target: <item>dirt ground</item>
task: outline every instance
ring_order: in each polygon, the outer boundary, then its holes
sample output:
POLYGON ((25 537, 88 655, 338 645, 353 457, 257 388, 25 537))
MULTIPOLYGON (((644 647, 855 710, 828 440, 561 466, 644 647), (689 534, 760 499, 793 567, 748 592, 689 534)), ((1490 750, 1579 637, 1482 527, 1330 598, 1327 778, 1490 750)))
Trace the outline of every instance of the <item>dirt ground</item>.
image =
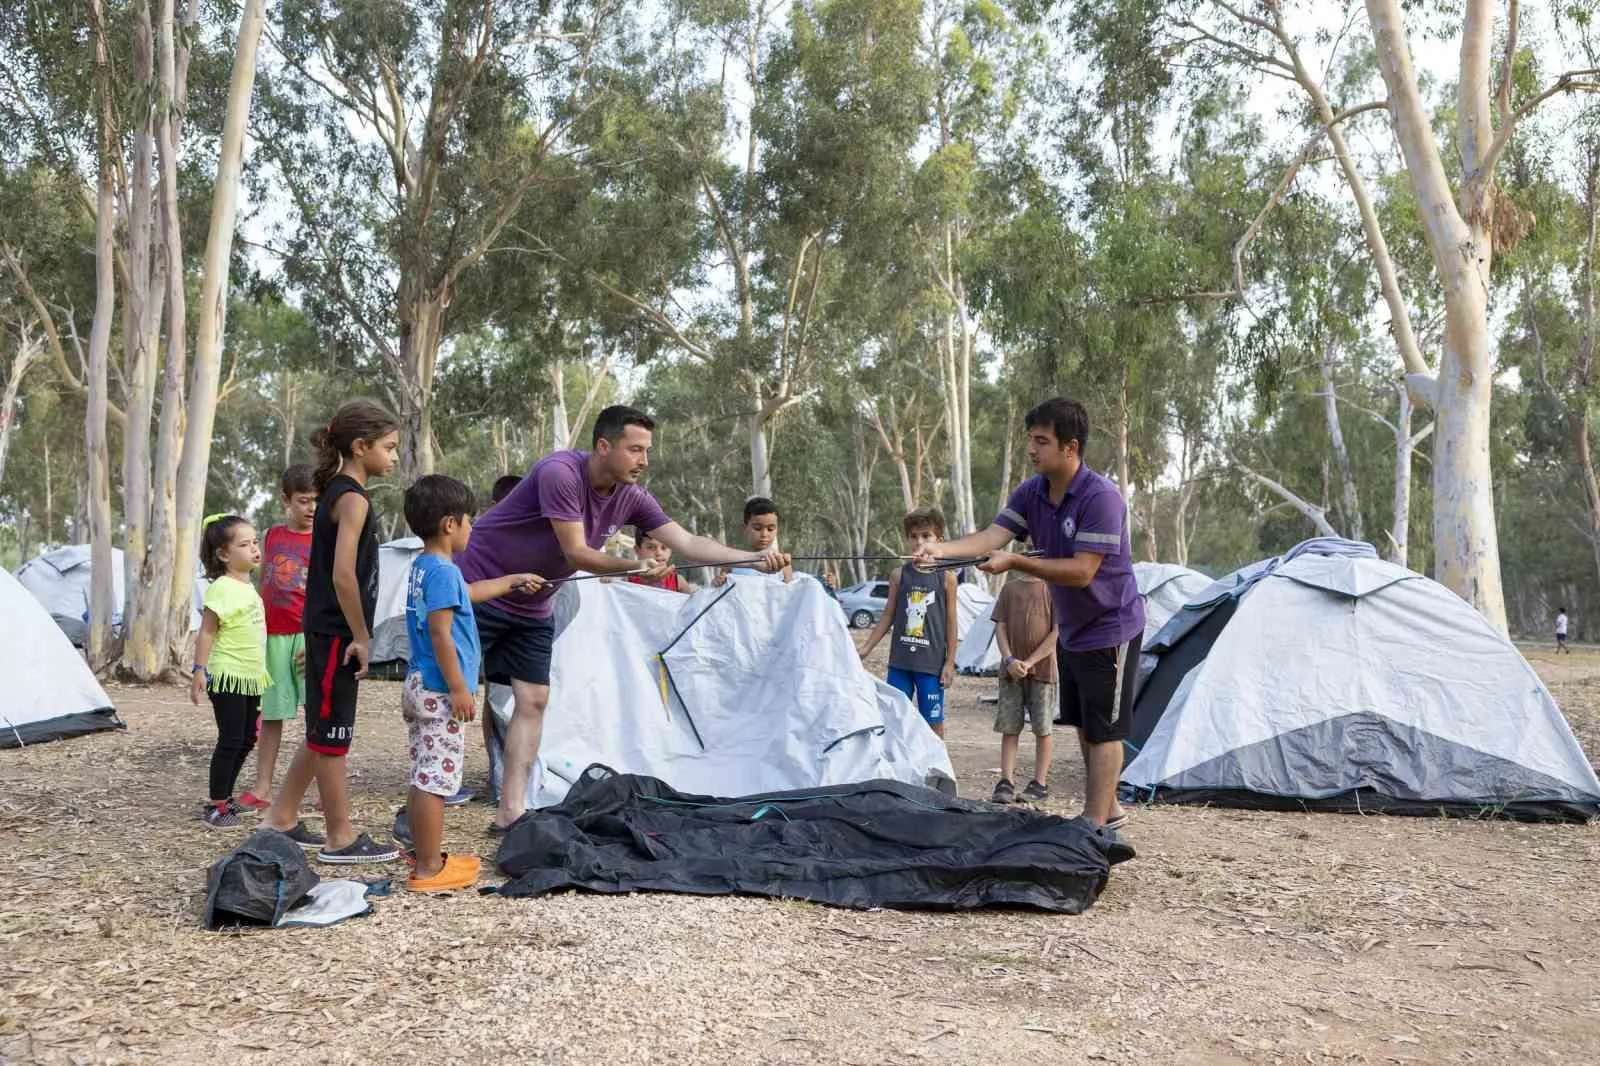
MULTIPOLYGON (((409 1059, 442 1063, 1071 1063, 1594 1063, 1600 1054, 1600 828, 1150 807, 1134 811, 1128 835, 1140 858, 1116 868, 1104 897, 1087 915, 852 913, 801 903, 680 897, 418 898, 397 890, 369 916, 329 929, 207 935, 198 926, 205 869, 234 842, 194 820, 213 734, 209 716, 176 690, 114 690, 129 730, 0 754, 0 1062, 363 1063, 409 1059)), ((406 779, 396 684, 367 684, 352 775, 359 820, 383 831, 406 779)), ((987 797, 998 765, 986 680, 961 679, 950 701, 950 744, 964 795, 987 797)), ((1561 657, 1530 651, 1591 756, 1600 751, 1600 652, 1561 657)), ((483 805, 448 814, 449 847, 488 853, 483 805)), ((1051 776, 1055 810, 1076 811, 1082 770, 1064 758, 1051 776)), ((474 750, 469 781, 485 766, 474 750)))

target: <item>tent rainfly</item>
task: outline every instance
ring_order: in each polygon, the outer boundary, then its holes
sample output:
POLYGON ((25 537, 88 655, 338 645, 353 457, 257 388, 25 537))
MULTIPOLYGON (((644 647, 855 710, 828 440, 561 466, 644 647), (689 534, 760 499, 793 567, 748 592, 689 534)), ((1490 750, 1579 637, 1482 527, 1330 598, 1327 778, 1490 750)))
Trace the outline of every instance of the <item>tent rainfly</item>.
POLYGON ((1134 706, 1124 791, 1136 799, 1263 808, 1580 821, 1600 813, 1600 783, 1549 692, 1517 649, 1466 602, 1426 577, 1379 559, 1369 545, 1322 541, 1246 568, 1212 585, 1168 621, 1149 648, 1157 661, 1134 706))
MULTIPOLYGON (((74 645, 81 647, 86 643, 92 568, 89 545, 69 545, 43 552, 23 565, 16 573, 17 580, 45 609, 74 645)), ((121 549, 113 548, 113 627, 120 627, 126 602, 125 557, 121 549)), ((191 629, 198 630, 206 582, 202 568, 197 564, 192 602, 191 629)))
POLYGON ((19 747, 123 726, 109 698, 64 632, 51 622, 47 612, 10 573, 0 569, 0 617, 5 618, 6 638, 0 660, 8 665, 6 695, 0 702, 0 748, 19 747))
POLYGON ((370 661, 374 663, 407 662, 411 656, 405 618, 408 574, 411 564, 424 545, 420 537, 410 536, 381 544, 378 557, 379 586, 370 651, 370 661))

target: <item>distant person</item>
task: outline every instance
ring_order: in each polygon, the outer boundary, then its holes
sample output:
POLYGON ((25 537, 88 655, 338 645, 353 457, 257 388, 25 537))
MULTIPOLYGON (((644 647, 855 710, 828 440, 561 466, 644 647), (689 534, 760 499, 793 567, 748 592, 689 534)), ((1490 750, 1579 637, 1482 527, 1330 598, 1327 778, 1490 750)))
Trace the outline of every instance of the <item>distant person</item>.
POLYGON ((825 591, 830 598, 836 602, 838 601, 838 592, 836 580, 832 571, 828 570, 824 570, 821 575, 821 583, 825 591))
POLYGON ((1569 621, 1565 606, 1560 606, 1555 621, 1556 650, 1558 654, 1562 652, 1571 653, 1570 649, 1567 644, 1569 621))
POLYGON ((994 731, 1001 733, 1001 777, 994 790, 991 802, 1005 805, 1016 801, 1015 774, 1020 735, 1026 722, 1035 736, 1034 776, 1022 792, 1025 801, 1039 803, 1049 798, 1048 775, 1053 753, 1052 722, 1057 709, 1055 650, 1058 637, 1048 585, 1018 571, 1011 573, 995 602, 991 617, 995 625, 995 641, 1002 657, 998 679, 998 705, 994 731))
POLYGON ((653 570, 659 571, 661 567, 666 567, 659 577, 651 578, 641 573, 627 577, 628 582, 675 592, 693 593, 698 587, 680 576, 676 568, 671 566, 672 549, 646 532, 638 531, 635 550, 638 562, 651 566, 653 570))
POLYGON ((473 605, 521 589, 536 591, 544 582, 534 574, 514 574, 467 584, 453 559, 468 548, 476 506, 468 486, 444 475, 424 475, 405 492, 404 508, 407 524, 425 543, 407 573, 406 617, 410 669, 401 693, 401 711, 407 726, 411 767, 406 814, 416 863, 406 887, 419 892, 453 891, 475 885, 482 861, 475 855, 446 855, 441 848, 445 802, 461 790, 466 745, 462 724, 474 720, 480 665, 480 647, 473 605))
MULTIPOLYGON (((759 554, 776 549, 779 529, 779 514, 777 506, 771 499, 764 497, 752 497, 744 504, 742 529, 746 544, 752 554, 759 554)), ((732 576, 770 577, 775 575, 762 572, 747 565, 736 565, 720 569, 712 581, 712 585, 720 587, 732 576)), ((785 583, 792 581, 793 575, 792 567, 786 566, 782 571, 782 579, 785 583)))
MULTIPOLYGON (((646 413, 619 404, 600 411, 593 428, 592 451, 562 450, 542 458, 505 499, 486 512, 477 524, 469 545, 457 561, 468 581, 528 571, 553 582, 582 570, 596 574, 615 574, 636 569, 638 563, 596 550, 624 525, 632 525, 649 534, 680 556, 699 563, 726 564, 746 558, 746 553, 690 533, 669 518, 652 495, 638 484, 648 467, 655 423, 646 413)), ((488 829, 501 834, 524 813, 527 784, 538 753, 549 692, 555 587, 548 584, 536 593, 516 592, 475 609, 486 674, 491 681, 512 683, 514 706, 505 745, 505 766, 497 816, 488 829)), ((785 569, 791 560, 774 549, 764 552, 758 568, 771 571, 785 569)), ((656 563, 644 576, 659 577, 667 568, 656 563)))
POLYGON ((500 503, 519 485, 523 477, 513 474, 507 474, 496 479, 491 489, 490 498, 490 506, 500 503))
POLYGON ((305 705, 305 643, 302 628, 306 585, 317 496, 310 465, 298 464, 283 470, 280 483, 284 522, 269 528, 264 541, 259 587, 265 610, 267 667, 273 683, 262 696, 260 736, 256 747, 257 763, 254 787, 240 796, 239 804, 259 811, 271 807, 273 779, 285 722, 292 721, 305 705))
POLYGON ((200 818, 209 829, 229 830, 243 827, 238 815, 245 808, 233 798, 233 789, 256 738, 261 695, 272 682, 266 663, 267 630, 262 600, 250 577, 262 559, 256 532, 250 522, 236 515, 215 516, 203 527, 201 561, 209 582, 204 597, 201 626, 195 645, 190 701, 200 706, 202 694, 210 698, 218 737, 210 760, 208 801, 200 818))
MULTIPOLYGON (((925 572, 908 563, 890 576, 886 608, 858 653, 863 661, 893 627, 886 682, 906 695, 938 737, 944 738, 944 697, 955 676, 954 659, 958 634, 956 574, 952 571, 925 572)), ((903 534, 912 554, 923 553, 943 540, 945 528, 941 512, 932 508, 912 511, 903 517, 903 534)))
POLYGON ((991 526, 955 541, 929 543, 917 552, 917 562, 932 564, 943 558, 988 555, 979 568, 991 574, 1018 569, 1049 583, 1059 630, 1058 667, 1060 710, 1065 723, 1077 728, 1088 774, 1083 818, 1094 825, 1116 830, 1127 823, 1117 797, 1124 742, 1128 736, 1144 617, 1132 563, 1125 502, 1114 483, 1084 463, 1090 428, 1085 408, 1071 399, 1057 396, 1026 413, 1027 453, 1037 473, 1014 491, 991 526), (1013 539, 1027 536, 1043 556, 1023 556, 1004 550, 1013 539))
POLYGON ((336 864, 394 861, 399 853, 392 845, 381 845, 351 825, 347 785, 347 756, 353 739, 359 683, 366 676, 378 588, 378 522, 367 491, 369 480, 386 475, 397 462, 399 420, 374 400, 358 399, 346 402, 312 438, 318 452, 312 480, 319 497, 314 517, 303 617, 307 671, 306 736, 262 821, 264 826, 284 833, 305 849, 316 849, 319 861, 336 864), (298 820, 301 802, 314 779, 324 806, 326 838, 311 832, 298 820))

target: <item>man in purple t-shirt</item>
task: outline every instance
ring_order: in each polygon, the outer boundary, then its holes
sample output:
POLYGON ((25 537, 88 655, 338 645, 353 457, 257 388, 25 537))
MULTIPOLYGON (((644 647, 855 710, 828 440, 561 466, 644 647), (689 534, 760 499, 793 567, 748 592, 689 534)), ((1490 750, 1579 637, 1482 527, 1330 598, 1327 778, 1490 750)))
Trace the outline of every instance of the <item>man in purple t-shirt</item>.
MULTIPOLYGON (((598 550, 620 527, 632 525, 688 560, 713 564, 749 563, 752 552, 731 549, 709 538, 693 535, 669 518, 652 495, 637 483, 648 466, 654 423, 644 412, 621 405, 605 408, 595 420, 592 451, 562 450, 542 458, 511 492, 473 526, 469 546, 456 561, 468 582, 509 573, 536 573, 551 581, 581 570, 601 574, 634 570, 640 563, 598 550)), ((505 742, 506 765, 499 810, 490 832, 501 832, 524 813, 525 787, 538 750, 549 693, 554 586, 536 594, 514 593, 475 607, 485 673, 491 681, 511 684, 515 706, 505 742)), ((762 553, 756 568, 772 573, 789 565, 789 556, 774 549, 762 553)), ((643 571, 646 579, 661 578, 670 563, 643 571)))
POLYGON ((1016 489, 994 522, 982 531, 923 549, 918 563, 987 553, 980 569, 993 574, 1018 569, 1049 582, 1059 631, 1058 666, 1061 717, 1057 720, 1078 729, 1087 775, 1084 818, 1097 825, 1119 830, 1127 819, 1115 797, 1130 720, 1144 614, 1133 570, 1125 503, 1115 484, 1083 463, 1082 454, 1090 433, 1086 411, 1074 400, 1059 397, 1042 402, 1025 416, 1028 455, 1038 473, 1016 489), (1003 550, 1012 539, 1031 539, 1042 557, 1027 557, 1003 550))

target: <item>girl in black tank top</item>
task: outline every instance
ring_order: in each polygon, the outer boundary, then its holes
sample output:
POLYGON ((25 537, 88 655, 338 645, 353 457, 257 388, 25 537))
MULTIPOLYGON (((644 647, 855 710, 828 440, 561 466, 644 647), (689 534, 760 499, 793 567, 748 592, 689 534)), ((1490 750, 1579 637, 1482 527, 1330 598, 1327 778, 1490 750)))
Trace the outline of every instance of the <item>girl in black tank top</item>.
POLYGON ((350 475, 341 472, 333 477, 321 491, 313 522, 311 551, 308 566, 306 595, 303 613, 303 629, 306 633, 342 637, 349 641, 355 636, 339 602, 334 582, 334 569, 339 527, 334 516, 337 503, 346 493, 355 493, 369 503, 359 537, 354 564, 354 574, 360 594, 362 614, 368 635, 373 627, 378 586, 378 541, 375 516, 365 486, 350 475))

